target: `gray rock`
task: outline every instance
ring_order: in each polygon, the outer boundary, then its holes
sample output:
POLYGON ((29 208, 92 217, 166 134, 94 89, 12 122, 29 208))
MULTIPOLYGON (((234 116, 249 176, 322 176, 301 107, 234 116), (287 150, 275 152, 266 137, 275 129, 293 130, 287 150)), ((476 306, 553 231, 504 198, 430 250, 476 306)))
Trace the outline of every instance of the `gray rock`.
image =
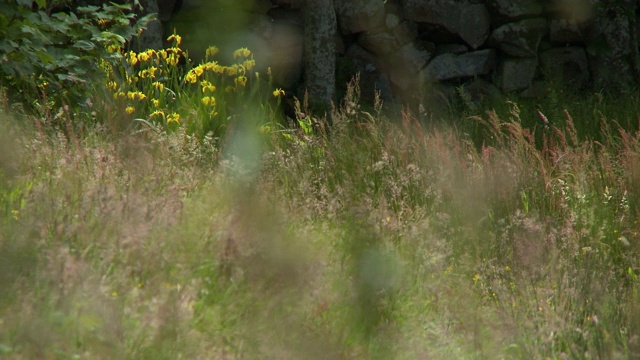
POLYGON ((499 89, 488 81, 478 78, 467 84, 466 84, 459 89, 459 94, 464 103, 471 102, 466 106, 477 106, 483 103, 499 98, 501 94, 499 89))
POLYGON ((469 0, 405 0, 403 7, 403 12, 404 16, 407 20, 435 25, 443 28, 453 34, 457 35, 468 44, 471 48, 476 49, 485 43, 489 35, 490 21, 491 21, 488 9, 485 5, 469 0))
POLYGON ((583 43, 584 41, 583 35, 575 19, 552 19, 549 24, 549 36, 552 43, 565 45, 566 44, 570 44, 583 43))
POLYGON ((636 1, 629 0, 612 2, 600 0, 591 0, 594 4, 594 12, 593 19, 585 29, 585 36, 587 44, 588 59, 593 82, 596 88, 611 91, 627 91, 637 86, 640 78, 640 53, 637 44, 638 33, 636 28, 637 16, 630 16, 630 14, 637 14, 638 5, 636 1))
POLYGON ((345 35, 378 29, 384 26, 386 19, 385 15, 384 2, 377 0, 334 0, 334 5, 336 10, 339 27, 343 35, 345 35))
POLYGON ((494 30, 490 37, 489 44, 498 48, 505 53, 511 56, 518 57, 532 57, 537 55, 538 47, 542 38, 548 32, 547 20, 540 18, 535 19, 528 19, 517 22, 505 24, 494 30))
POLYGON ((543 11, 542 5, 536 0, 487 0, 487 3, 492 11, 492 15, 498 18, 502 22, 512 21, 526 17, 535 17, 540 15, 543 11))
POLYGON ((336 82, 335 78, 337 25, 335 9, 332 0, 313 0, 306 1, 303 11, 303 16, 305 20, 304 39, 304 65, 305 85, 311 107, 328 111, 335 94, 336 82))
POLYGON ((346 50, 345 55, 350 59, 356 70, 360 75, 360 82, 361 98, 371 103, 375 100, 375 96, 376 92, 380 92, 381 97, 384 101, 388 101, 392 100, 391 88, 388 76, 380 71, 380 61, 372 54, 357 44, 352 44, 346 50))
POLYGON ((351 59, 357 70, 361 72, 368 71, 372 65, 375 69, 379 67, 379 61, 375 55, 365 49, 361 46, 357 44, 352 44, 347 48, 345 52, 345 56, 351 59))
POLYGON ((408 43, 403 46, 396 52, 392 55, 388 61, 388 71, 391 83, 403 91, 417 88, 419 76, 417 76, 431 58, 432 54, 427 51, 416 48, 413 43, 408 43))
POLYGON ((400 19, 397 14, 390 13, 386 15, 385 20, 385 24, 387 29, 393 29, 399 25, 400 23, 400 19))
POLYGON ((302 11, 299 9, 295 9, 291 10, 282 8, 274 8, 269 10, 267 14, 276 22, 286 22, 298 26, 302 28, 304 27, 304 20, 302 15, 302 11))
POLYGON ((586 51, 581 47, 564 47, 562 48, 555 48, 544 52, 540 54, 540 66, 543 73, 548 79, 558 79, 563 83, 577 89, 581 89, 588 85, 590 76, 586 51))
POLYGON ((176 6, 177 0, 158 0, 157 3, 159 12, 158 13, 158 19, 164 22, 169 21, 174 10, 176 6))
POLYGON ((537 70, 538 62, 538 58, 513 58, 501 60, 496 70, 494 83, 504 92, 508 92, 525 89, 530 86, 537 70))
POLYGON ((544 1, 544 12, 562 18, 575 20, 579 25, 587 21, 593 17, 594 9, 594 0, 553 0, 553 1, 544 1))
POLYGON ((405 24, 401 24, 390 30, 383 29, 383 30, 376 32, 363 32, 358 38, 358 43, 364 48, 377 55, 387 55, 396 51, 408 43, 412 42, 412 37, 410 31, 405 24))
MULTIPOLYGON (((133 39, 132 48, 141 51, 148 49, 162 49, 164 44, 164 37, 162 25, 160 20, 153 20, 148 23, 146 28, 140 35, 133 39)), ((147 0, 141 2, 144 14, 159 14, 160 11, 157 0, 147 0)))
POLYGON ((442 44, 437 46, 436 49, 436 55, 446 54, 447 53, 458 54, 462 54, 468 52, 469 50, 467 46, 463 44, 449 43, 447 44, 442 44))
POLYGON ((459 55, 448 53, 440 55, 434 58, 423 71, 422 78, 430 83, 436 80, 440 81, 472 77, 487 74, 494 69, 496 61, 496 55, 494 49, 487 49, 467 53, 459 55))
POLYGON ((386 55, 398 50, 407 43, 412 40, 399 31, 380 31, 378 32, 363 32, 358 38, 358 43, 364 48, 377 55, 386 55))
POLYGON ((303 7, 305 2, 305 0, 272 0, 272 4, 279 6, 286 6, 293 9, 299 9, 303 7))

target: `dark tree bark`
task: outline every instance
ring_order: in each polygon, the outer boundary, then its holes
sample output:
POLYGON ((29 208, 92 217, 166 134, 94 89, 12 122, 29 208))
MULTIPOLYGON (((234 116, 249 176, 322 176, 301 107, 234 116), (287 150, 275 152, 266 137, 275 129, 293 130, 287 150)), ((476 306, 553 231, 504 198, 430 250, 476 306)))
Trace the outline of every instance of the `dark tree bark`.
POLYGON ((305 65, 305 85, 310 104, 314 110, 328 110, 334 97, 335 91, 335 76, 337 23, 333 0, 306 0, 303 12, 305 23, 305 49, 304 53, 305 65))

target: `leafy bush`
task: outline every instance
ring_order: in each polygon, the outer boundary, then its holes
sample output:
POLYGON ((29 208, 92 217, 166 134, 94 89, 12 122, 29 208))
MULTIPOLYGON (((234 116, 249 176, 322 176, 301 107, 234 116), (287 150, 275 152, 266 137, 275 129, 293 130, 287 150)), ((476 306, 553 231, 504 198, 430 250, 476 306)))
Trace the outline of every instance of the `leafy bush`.
POLYGON ((137 19, 131 5, 104 4, 99 7, 93 6, 78 7, 71 11, 56 10, 56 2, 37 0, 33 6, 30 0, 8 0, 0 3, 0 33, 4 34, 0 42, 0 85, 11 89, 12 101, 21 102, 30 109, 50 111, 63 105, 74 106, 85 103, 87 99, 87 92, 105 76, 97 59, 107 63, 119 60, 122 56, 113 50, 122 46, 138 32, 145 27, 151 16, 147 16, 137 19))

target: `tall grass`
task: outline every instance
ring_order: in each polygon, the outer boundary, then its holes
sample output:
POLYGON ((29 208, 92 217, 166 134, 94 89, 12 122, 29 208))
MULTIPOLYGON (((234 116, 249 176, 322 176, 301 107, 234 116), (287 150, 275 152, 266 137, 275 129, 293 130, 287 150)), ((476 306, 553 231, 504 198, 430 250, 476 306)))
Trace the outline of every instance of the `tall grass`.
POLYGON ((298 108, 299 128, 277 129, 277 118, 256 118, 254 126, 232 128, 220 142, 190 135, 188 126, 162 127, 148 123, 151 130, 115 136, 110 132, 39 131, 37 127, 17 127, 6 107, 2 111, 0 170, 0 355, 7 358, 152 358, 513 358, 637 358, 640 353, 640 282, 640 249, 638 215, 640 196, 640 134, 627 125, 629 108, 612 113, 607 98, 598 98, 591 110, 600 120, 587 128, 585 115, 551 99, 531 107, 514 102, 463 118, 456 130, 424 126, 407 110, 388 120, 379 101, 369 113, 358 108, 358 86, 351 86, 344 104, 333 112, 331 126, 298 108))

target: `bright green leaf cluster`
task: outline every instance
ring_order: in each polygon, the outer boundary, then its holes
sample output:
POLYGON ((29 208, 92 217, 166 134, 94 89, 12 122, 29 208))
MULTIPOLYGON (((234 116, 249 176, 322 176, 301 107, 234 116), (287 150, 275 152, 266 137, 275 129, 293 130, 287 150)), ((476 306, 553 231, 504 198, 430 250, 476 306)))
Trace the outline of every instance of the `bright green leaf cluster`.
POLYGON ((105 76, 95 58, 109 62, 117 60, 122 56, 112 50, 122 46, 147 24, 151 15, 137 20, 131 5, 105 4, 98 6, 77 7, 71 11, 56 10, 54 6, 49 6, 45 0, 35 1, 36 9, 32 6, 32 1, 20 0, 10 0, 0 3, 0 31, 3 35, 0 41, 0 86, 11 89, 12 100, 20 102, 33 109, 52 109, 62 105, 76 106, 86 101, 87 90, 91 88, 105 76))

